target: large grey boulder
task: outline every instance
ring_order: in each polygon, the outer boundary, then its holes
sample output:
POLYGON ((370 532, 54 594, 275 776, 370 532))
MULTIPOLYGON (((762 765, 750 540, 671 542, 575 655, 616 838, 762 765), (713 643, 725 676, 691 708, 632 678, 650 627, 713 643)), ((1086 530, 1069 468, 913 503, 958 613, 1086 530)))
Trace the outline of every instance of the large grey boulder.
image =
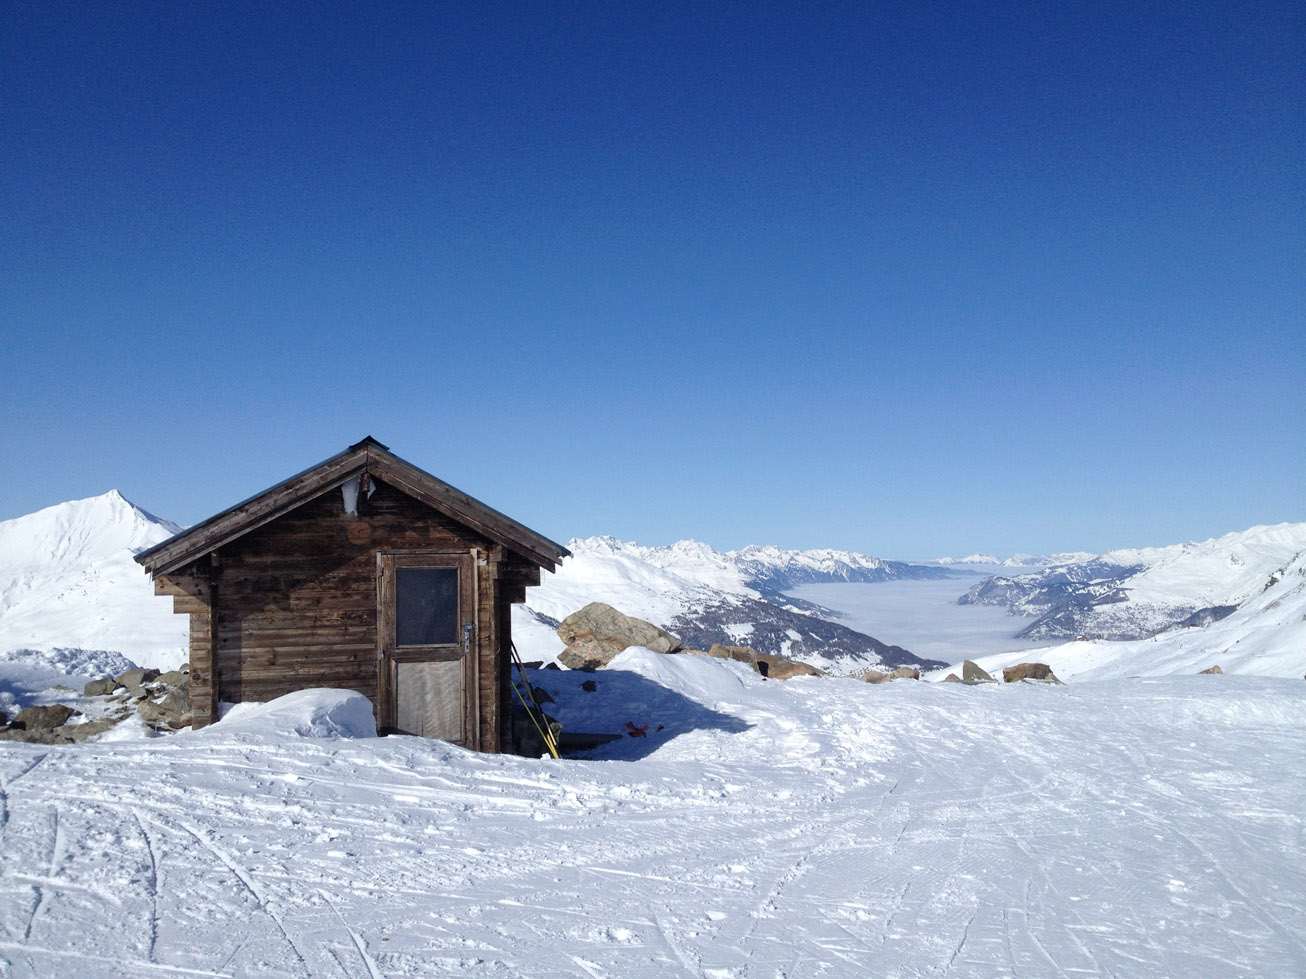
POLYGON ((83 691, 83 695, 87 697, 111 695, 119 685, 117 680, 113 678, 102 678, 90 681, 86 684, 83 691))
POLYGON ((175 670, 163 673, 156 678, 152 683, 161 684, 181 689, 189 689, 190 675, 188 670, 175 670))
POLYGON ((994 677, 977 664, 969 660, 963 662, 962 677, 962 681, 966 683, 974 683, 997 682, 994 677))
POLYGON ((594 602, 567 617, 558 627, 557 634, 568 647, 557 657, 560 662, 572 669, 596 669, 606 665, 621 651, 631 646, 642 646, 659 653, 673 653, 681 648, 681 641, 664 630, 646 621, 631 617, 604 603, 594 602))
POLYGON ((20 711, 13 723, 15 727, 20 727, 28 731, 41 730, 51 730, 63 726, 69 718, 78 712, 72 708, 62 704, 56 704, 45 706, 29 706, 20 711))
POLYGON ((143 685, 160 677, 159 671, 146 668, 135 668, 123 672, 114 678, 119 684, 138 696, 143 692, 143 685))
POLYGON ((758 652, 757 657, 757 668, 760 673, 770 679, 786 680, 798 676, 825 676, 823 672, 817 668, 801 662, 787 659, 776 655, 758 652))
POLYGON ((1009 683, 1025 680, 1034 680, 1055 683, 1061 683, 1047 664, 1037 663, 1024 663, 1011 667, 1003 668, 1003 681, 1009 683))
POLYGON ((720 643, 714 643, 706 653, 709 657, 726 659, 747 664, 755 669, 757 668, 758 654, 752 647, 744 646, 727 646, 720 643))
POLYGON ((867 683, 875 684, 888 682, 897 679, 919 679, 919 669, 904 666, 896 668, 890 672, 885 672, 873 669, 868 669, 858 674, 854 674, 853 677, 867 683))

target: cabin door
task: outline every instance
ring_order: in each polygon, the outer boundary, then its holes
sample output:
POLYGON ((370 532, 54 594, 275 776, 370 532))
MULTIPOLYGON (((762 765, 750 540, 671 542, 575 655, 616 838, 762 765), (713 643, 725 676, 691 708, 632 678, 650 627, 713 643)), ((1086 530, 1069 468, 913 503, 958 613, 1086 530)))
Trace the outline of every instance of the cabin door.
POLYGON ((383 731, 435 738, 475 748, 477 689, 474 584, 474 565, 470 552, 383 552, 378 555, 378 688, 379 726, 383 731))

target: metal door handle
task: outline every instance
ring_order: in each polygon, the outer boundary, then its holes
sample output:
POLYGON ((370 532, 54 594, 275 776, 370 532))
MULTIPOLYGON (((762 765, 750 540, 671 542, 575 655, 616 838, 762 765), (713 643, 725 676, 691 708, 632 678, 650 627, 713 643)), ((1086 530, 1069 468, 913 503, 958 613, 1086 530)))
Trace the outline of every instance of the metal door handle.
POLYGON ((463 624, 463 647, 464 653, 470 653, 471 647, 472 634, 474 630, 474 623, 469 621, 463 624))

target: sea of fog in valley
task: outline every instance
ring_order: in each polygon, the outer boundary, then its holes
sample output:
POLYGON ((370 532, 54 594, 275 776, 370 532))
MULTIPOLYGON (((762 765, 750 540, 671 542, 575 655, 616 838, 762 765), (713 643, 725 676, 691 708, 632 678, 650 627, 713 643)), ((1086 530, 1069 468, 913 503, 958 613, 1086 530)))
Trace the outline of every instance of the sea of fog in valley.
POLYGON ((951 662, 1003 652, 1040 646, 1045 643, 1014 638, 1032 619, 1010 614, 1003 607, 957 604, 957 599, 985 576, 969 574, 958 578, 937 580, 906 580, 871 583, 824 583, 795 586, 787 594, 839 612, 838 621, 852 629, 872 635, 886 643, 902 646, 918 656, 951 662))

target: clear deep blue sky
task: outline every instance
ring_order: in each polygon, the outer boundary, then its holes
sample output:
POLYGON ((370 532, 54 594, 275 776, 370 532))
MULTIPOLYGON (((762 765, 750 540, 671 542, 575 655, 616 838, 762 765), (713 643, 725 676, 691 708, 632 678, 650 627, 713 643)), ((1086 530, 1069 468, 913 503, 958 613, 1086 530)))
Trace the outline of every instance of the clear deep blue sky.
POLYGON ((0 5, 0 327, 3 331, 0 519, 116 487, 137 504, 183 523, 195 522, 372 434, 402 456, 556 539, 604 533, 651 544, 692 536, 724 549, 752 543, 843 547, 891 557, 1167 544, 1306 516, 1306 30, 1301 4, 274 3, 50 3, 0 5))

